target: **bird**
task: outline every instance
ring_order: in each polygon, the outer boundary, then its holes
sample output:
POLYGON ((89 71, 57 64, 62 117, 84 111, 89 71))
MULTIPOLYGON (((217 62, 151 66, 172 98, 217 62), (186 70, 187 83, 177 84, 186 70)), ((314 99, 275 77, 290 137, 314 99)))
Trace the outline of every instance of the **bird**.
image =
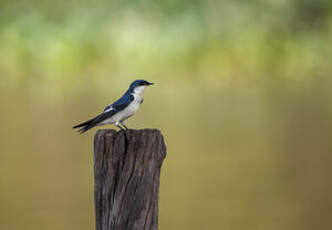
POLYGON ((143 102, 143 97, 142 97, 146 87, 153 85, 155 83, 151 83, 145 80, 136 80, 131 83, 128 89, 123 96, 113 103, 106 106, 103 112, 95 117, 87 121, 77 125, 72 128, 75 129, 81 128, 78 130, 81 134, 96 126, 100 126, 108 124, 115 124, 121 130, 127 130, 128 128, 125 123, 126 119, 130 117, 135 114, 138 109, 143 102))

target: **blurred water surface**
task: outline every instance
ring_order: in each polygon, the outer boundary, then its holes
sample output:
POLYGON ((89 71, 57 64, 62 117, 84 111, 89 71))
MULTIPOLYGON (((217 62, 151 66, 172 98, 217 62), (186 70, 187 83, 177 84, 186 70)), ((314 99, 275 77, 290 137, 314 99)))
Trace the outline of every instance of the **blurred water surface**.
POLYGON ((144 103, 136 115, 127 122, 130 128, 160 128, 164 134, 168 150, 168 154, 162 170, 159 220, 160 229, 240 229, 329 229, 332 213, 332 188, 330 163, 332 159, 332 92, 331 67, 329 61, 332 57, 331 38, 332 19, 330 1, 254 1, 247 3, 240 1, 181 1, 160 2, 114 1, 110 3, 99 1, 57 1, 57 5, 49 1, 17 2, 2 1, 0 11, 0 94, 2 128, 0 133, 0 229, 94 229, 93 190, 93 130, 81 136, 71 129, 73 125, 95 115, 122 94, 133 79, 142 78, 159 83, 147 89, 144 103))

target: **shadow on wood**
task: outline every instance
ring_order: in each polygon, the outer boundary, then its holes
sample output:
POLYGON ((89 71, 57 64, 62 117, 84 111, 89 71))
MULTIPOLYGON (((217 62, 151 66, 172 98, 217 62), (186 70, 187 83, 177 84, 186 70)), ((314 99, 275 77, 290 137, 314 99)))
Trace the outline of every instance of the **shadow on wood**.
POLYGON ((117 132, 114 130, 98 130, 95 136, 94 142, 95 164, 94 168, 95 172, 95 201, 96 223, 96 230, 143 230, 147 229, 156 230, 158 227, 158 203, 159 181, 161 167, 166 154, 166 148, 163 137, 160 131, 155 129, 145 129, 143 130, 130 130, 117 132))

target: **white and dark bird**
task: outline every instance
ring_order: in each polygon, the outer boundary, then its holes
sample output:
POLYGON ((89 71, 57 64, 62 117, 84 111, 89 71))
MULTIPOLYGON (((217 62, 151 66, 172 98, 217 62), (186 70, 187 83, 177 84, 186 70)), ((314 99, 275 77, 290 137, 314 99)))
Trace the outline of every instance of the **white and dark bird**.
POLYGON ((83 123, 77 125, 72 128, 80 128, 78 132, 83 133, 92 128, 96 126, 99 126, 107 124, 114 124, 121 129, 128 129, 124 121, 133 115, 134 115, 143 101, 143 97, 142 96, 146 87, 154 84, 144 80, 136 80, 132 82, 129 88, 122 97, 112 104, 108 105, 101 114, 83 123))

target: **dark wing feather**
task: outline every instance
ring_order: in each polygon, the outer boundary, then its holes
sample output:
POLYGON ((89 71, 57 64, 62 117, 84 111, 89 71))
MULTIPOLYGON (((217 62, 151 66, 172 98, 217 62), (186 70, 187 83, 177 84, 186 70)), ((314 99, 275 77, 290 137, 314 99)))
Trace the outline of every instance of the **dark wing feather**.
MULTIPOLYGON (((128 106, 134 99, 134 96, 128 93, 125 94, 125 95, 111 105, 117 112, 122 110, 128 106)), ((106 108, 108 108, 107 106, 106 108)))
MULTIPOLYGON (((113 110, 112 111, 106 112, 103 113, 86 122, 82 123, 82 125, 78 125, 77 128, 79 127, 83 127, 82 128, 78 130, 80 131, 78 132, 83 133, 92 128, 96 126, 103 121, 108 118, 112 116, 117 112, 113 110)), ((76 127, 75 125, 74 129, 76 127)))
POLYGON ((109 105, 105 108, 103 113, 85 122, 75 126, 72 128, 82 128, 78 130, 81 133, 83 133, 90 129, 94 127, 106 119, 110 118, 111 117, 116 113, 122 110, 128 106, 134 99, 134 96, 126 93, 125 95, 115 102, 113 104, 109 105), (112 110, 108 110, 111 108, 112 106, 112 110))

